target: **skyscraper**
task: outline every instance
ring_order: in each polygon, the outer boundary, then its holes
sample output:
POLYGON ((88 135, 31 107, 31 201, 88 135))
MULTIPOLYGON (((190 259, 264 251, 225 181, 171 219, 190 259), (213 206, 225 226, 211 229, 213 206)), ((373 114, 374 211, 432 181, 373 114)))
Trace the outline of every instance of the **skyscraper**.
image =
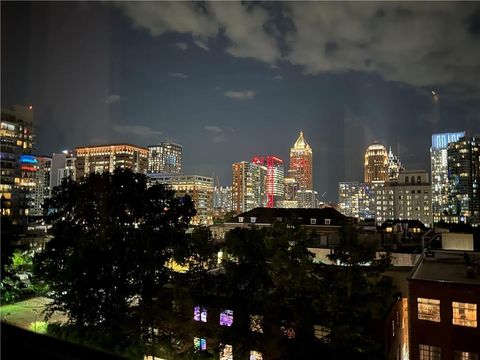
POLYGON ((372 219, 375 217, 375 202, 373 188, 371 185, 359 182, 339 182, 339 211, 346 216, 358 218, 359 220, 372 219))
POLYGON ((130 169, 134 172, 142 173, 146 173, 148 161, 148 149, 128 144, 111 144, 109 145, 99 145, 76 148, 77 159, 76 160, 76 176, 77 180, 90 173, 97 172, 113 172, 116 167, 130 169))
POLYGON ((368 147, 365 153, 364 160, 364 182, 368 184, 377 183, 381 183, 385 182, 389 180, 389 167, 388 154, 386 148, 381 144, 375 142, 368 147))
POLYGON ((294 178, 298 182, 299 186, 299 190, 313 190, 313 168, 312 148, 308 144, 304 138, 303 132, 301 131, 298 138, 293 146, 290 151, 290 164, 289 177, 294 178))
POLYGON ((260 165, 266 166, 266 170, 265 189, 267 197, 267 202, 266 206, 271 208, 276 207, 281 207, 284 197, 284 169, 283 160, 277 157, 273 156, 255 156, 252 160, 253 163, 260 165))
POLYGON ((256 207, 264 207, 267 202, 267 198, 265 184, 267 172, 267 168, 262 165, 244 161, 232 164, 232 210, 238 214, 252 209, 256 207))
POLYGON ((465 136, 465 132, 455 132, 449 133, 432 134, 432 145, 430 149, 431 159, 431 172, 432 194, 432 202, 433 222, 436 223, 442 220, 444 221, 448 221, 448 200, 449 196, 448 163, 447 148, 449 143, 458 141, 461 137, 465 136))
POLYGON ((50 157, 42 156, 36 156, 37 162, 35 177, 35 181, 33 199, 33 205, 30 211, 30 215, 37 216, 43 216, 43 206, 46 199, 50 197, 50 184, 51 168, 52 160, 50 157))
POLYGON ((214 215, 219 216, 224 215, 232 210, 232 186, 223 187, 219 186, 215 186, 213 192, 213 203, 214 215))
POLYGON ((160 144, 148 146, 149 153, 148 168, 148 173, 182 173, 182 147, 181 145, 169 142, 161 142, 160 144))
POLYGON ((457 222, 468 222, 474 225, 480 225, 480 139, 475 137, 462 137, 457 141, 449 143, 447 148, 448 162, 449 186, 450 189, 448 198, 449 202, 449 213, 454 217, 450 220, 457 222))
POLYGON ((404 169, 398 157, 394 155, 390 146, 388 154, 388 177, 389 181, 394 181, 398 179, 400 172, 404 170, 404 169))
POLYGON ((33 110, 32 106, 15 105, 14 107, 1 108, 1 126, 0 130, 1 146, 1 169, 0 186, 1 208, 2 215, 8 216, 12 217, 13 222, 22 222, 28 214, 28 199, 29 193, 32 189, 31 185, 30 176, 36 159, 23 155, 28 155, 32 153, 34 141, 33 110))

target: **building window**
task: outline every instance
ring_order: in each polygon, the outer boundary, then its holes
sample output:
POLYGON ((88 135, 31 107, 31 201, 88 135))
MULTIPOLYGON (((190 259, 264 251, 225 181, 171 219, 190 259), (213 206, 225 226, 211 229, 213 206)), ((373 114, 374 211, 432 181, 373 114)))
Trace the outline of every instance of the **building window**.
POLYGON ((420 344, 419 345, 419 360, 440 360, 441 358, 441 348, 439 347, 420 344))
POLYGON ((330 225, 331 223, 331 219, 325 219, 325 225, 330 225))
POLYGON ((227 344, 225 345, 224 345, 220 352, 219 360, 233 360, 233 350, 232 345, 227 344))
POLYGON ((239 223, 243 223, 244 219, 243 217, 238 217, 238 221, 239 223))
POLYGON ((316 219, 315 218, 311 218, 310 220, 310 224, 312 225, 316 225, 316 219))
POLYGON ((254 332, 263 333, 263 316, 261 315, 250 315, 250 331, 254 332))
POLYGON ((436 299, 417 298, 418 308, 418 319, 432 321, 436 322, 440 322, 440 300, 436 299))
POLYGON ((252 217, 250 218, 251 222, 252 223, 256 223, 256 217, 252 217))
POLYGON ((226 326, 230 327, 233 323, 233 311, 231 310, 225 310, 220 313, 220 320, 219 322, 221 326, 226 326))
POLYGON ((207 309, 203 307, 199 306, 195 306, 194 309, 194 320, 197 321, 203 322, 207 322, 207 309))
POLYGON ((392 337, 395 337, 395 321, 393 320, 391 321, 392 331, 392 337))
POLYGON ((252 351, 254 350, 250 351, 250 355, 249 360, 263 360, 263 355, 262 353, 258 351, 252 351))
POLYGON ((478 354, 473 352, 459 351, 456 350, 454 359, 457 360, 478 360, 478 354))
POLYGON ((326 327, 319 325, 314 325, 314 336, 318 339, 324 341, 328 340, 327 339, 327 336, 330 334, 330 330, 326 327))
POLYGON ((456 325, 471 327, 477 327, 477 304, 466 303, 456 302, 452 302, 453 317, 452 320, 453 324, 456 325))
POLYGON ((203 338, 194 337, 194 350, 197 351, 205 351, 206 349, 206 340, 207 339, 203 338))

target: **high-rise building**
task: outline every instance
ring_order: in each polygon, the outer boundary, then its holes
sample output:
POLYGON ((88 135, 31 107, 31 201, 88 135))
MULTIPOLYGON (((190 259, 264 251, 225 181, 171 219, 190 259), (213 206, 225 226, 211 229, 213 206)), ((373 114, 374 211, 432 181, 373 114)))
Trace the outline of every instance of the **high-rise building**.
POLYGON ((369 146, 365 152, 364 159, 364 182, 368 184, 377 183, 381 183, 385 182, 389 180, 389 163, 388 154, 386 148, 381 144, 375 142, 369 146))
POLYGON ((313 190, 313 164, 312 149, 306 141, 302 131, 300 134, 294 145, 290 151, 290 162, 289 177, 294 178, 298 182, 299 186, 299 190, 313 190))
POLYGON ((450 189, 448 197, 449 203, 449 210, 448 212, 451 217, 451 221, 458 222, 468 222, 476 226, 480 225, 480 139, 475 137, 462 137, 457 141, 449 143, 447 150, 448 160, 449 187, 450 189))
POLYGON ((284 208, 296 208, 298 207, 297 196, 299 185, 296 179, 289 177, 285 177, 284 180, 284 198, 282 206, 284 208))
POLYGON ((447 148, 449 143, 458 141, 461 137, 465 136, 465 132, 455 132, 449 133, 432 134, 432 145, 430 149, 431 159, 431 171, 432 193, 432 201, 433 221, 436 223, 442 220, 447 222, 449 220, 448 211, 449 186, 448 175, 448 163, 447 148))
POLYGON ((404 169, 399 159, 399 157, 394 155, 390 146, 388 154, 388 177, 389 181, 394 181, 398 179, 400 172, 404 170, 404 169))
POLYGON ((29 206, 28 202, 29 192, 32 190, 30 178, 30 171, 34 165, 27 162, 35 160, 23 155, 28 155, 32 153, 34 138, 33 110, 32 106, 15 105, 14 107, 1 108, 1 120, 0 135, 1 143, 0 147, 1 156, 0 163, 1 173, 0 182, 1 214, 7 216, 11 216, 13 222, 20 223, 25 221, 29 206))
POLYGON ((160 144, 148 146, 149 155, 148 164, 148 173, 182 173, 182 147, 181 145, 169 142, 161 142, 160 144))
POLYGON ((297 195, 297 204, 298 208, 317 208, 317 191, 311 190, 298 190, 297 195))
POLYGON ((375 217, 375 209, 374 186, 365 183, 357 182, 339 182, 339 211, 346 216, 358 218, 359 220, 372 219, 375 217))
POLYGON ((192 219, 191 224, 196 225, 213 225, 213 179, 214 178, 196 175, 170 174, 161 174, 149 173, 148 176, 151 183, 156 183, 168 185, 174 190, 177 197, 181 197, 188 195, 191 197, 194 203, 197 214, 192 219))
POLYGON ((284 197, 284 169, 283 160, 277 157, 273 156, 261 157, 263 156, 255 156, 252 160, 253 163, 260 165, 266 166, 266 172, 265 187, 267 198, 267 202, 266 206, 271 208, 276 207, 281 207, 284 197))
POLYGON ((50 178, 50 191, 52 191, 54 187, 59 186, 64 178, 71 178, 72 180, 76 180, 76 155, 74 151, 65 150, 60 153, 54 153, 52 157, 51 171, 50 178))
POLYGON ((241 162, 232 164, 232 209, 236 214, 247 211, 256 207, 263 207, 267 204, 266 186, 265 188, 266 181, 267 169, 264 165, 243 161, 241 162))
POLYGON ((77 157, 76 160, 76 180, 80 179, 84 176, 96 172, 100 173, 107 172, 113 172, 116 167, 130 169, 134 172, 139 173, 146 173, 148 162, 148 149, 130 144, 112 144, 110 145, 99 145, 83 147, 78 147, 75 149, 77 157))
POLYGON ((50 197, 50 186, 51 164, 52 160, 50 157, 42 156, 36 156, 37 162, 36 166, 35 179, 34 191, 33 198, 33 205, 30 211, 30 215, 37 216, 43 216, 43 206, 46 199, 50 197))
POLYGON ((232 186, 223 187, 219 186, 215 186, 213 192, 213 209, 215 215, 220 216, 232 211, 232 186))
POLYGON ((418 220, 428 227, 432 226, 433 220, 431 206, 431 185, 428 177, 428 173, 424 171, 404 171, 400 173, 398 181, 394 181, 379 185, 374 190, 375 194, 376 214, 376 221, 379 225, 388 220, 418 220))

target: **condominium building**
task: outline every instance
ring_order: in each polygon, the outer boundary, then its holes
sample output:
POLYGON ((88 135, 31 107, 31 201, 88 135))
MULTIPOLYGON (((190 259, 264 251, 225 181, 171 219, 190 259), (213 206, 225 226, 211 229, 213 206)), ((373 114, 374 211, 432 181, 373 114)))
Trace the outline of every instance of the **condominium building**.
POLYGON ((76 176, 77 180, 90 173, 94 173, 113 172, 116 167, 121 168, 130 169, 134 172, 139 173, 146 173, 148 162, 148 149, 130 144, 111 144, 107 145, 100 145, 81 147, 77 147, 75 150, 77 156, 75 165, 76 171, 76 176))
POLYGON ((50 189, 50 184, 51 166, 52 160, 50 157, 42 156, 36 156, 37 161, 35 175, 35 183, 33 193, 33 205, 30 210, 30 215, 37 216, 43 216, 43 207, 46 199, 50 197, 51 194, 50 189))
POLYGON ((232 209, 236 214, 258 207, 264 207, 267 203, 267 196, 265 184, 266 184, 267 168, 262 165, 250 162, 244 161, 232 164, 232 209))
POLYGON ((148 162, 148 173, 182 173, 182 145, 177 144, 169 142, 161 142, 160 144, 148 146, 149 155, 148 162))
POLYGON ((150 173, 148 176, 150 183, 155 183, 168 185, 170 187, 174 190, 177 197, 183 197, 186 195, 190 196, 194 203, 197 214, 192 218, 191 225, 213 225, 213 179, 214 178, 196 175, 170 174, 156 174, 150 173))
POLYGON ((219 186, 215 186, 213 192, 213 209, 215 214, 220 216, 232 211, 232 186, 223 187, 219 186))

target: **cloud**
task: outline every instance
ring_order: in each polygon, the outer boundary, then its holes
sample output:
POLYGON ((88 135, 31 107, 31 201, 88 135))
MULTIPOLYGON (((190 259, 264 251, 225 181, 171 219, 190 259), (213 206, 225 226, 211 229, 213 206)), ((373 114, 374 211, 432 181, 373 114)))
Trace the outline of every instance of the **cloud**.
POLYGON ((168 72, 168 75, 171 77, 185 79, 189 77, 189 76, 183 73, 173 72, 168 72))
POLYGON ((205 127, 203 128, 207 131, 215 133, 222 133, 223 131, 220 127, 216 126, 212 126, 208 125, 204 126, 205 127))
POLYGON ((105 101, 105 103, 110 104, 112 104, 120 101, 121 99, 121 97, 120 96, 115 94, 111 94, 105 101))
POLYGON ((194 44, 206 51, 208 51, 210 50, 209 47, 206 42, 203 41, 199 39, 194 39, 194 44))
POLYGON ((161 131, 155 130, 148 126, 140 125, 139 125, 114 124, 113 129, 114 131, 123 134, 131 134, 142 137, 147 137, 163 135, 161 131))
POLYGON ((182 50, 186 50, 188 47, 188 45, 184 42, 178 42, 173 45, 182 50))
POLYGON ((225 96, 232 99, 239 100, 248 100, 253 99, 256 95, 257 92, 252 90, 247 90, 243 91, 228 91, 224 93, 224 97, 225 96))
POLYGON ((283 78, 284 77, 280 75, 276 75, 272 78, 275 80, 282 80, 283 78))

